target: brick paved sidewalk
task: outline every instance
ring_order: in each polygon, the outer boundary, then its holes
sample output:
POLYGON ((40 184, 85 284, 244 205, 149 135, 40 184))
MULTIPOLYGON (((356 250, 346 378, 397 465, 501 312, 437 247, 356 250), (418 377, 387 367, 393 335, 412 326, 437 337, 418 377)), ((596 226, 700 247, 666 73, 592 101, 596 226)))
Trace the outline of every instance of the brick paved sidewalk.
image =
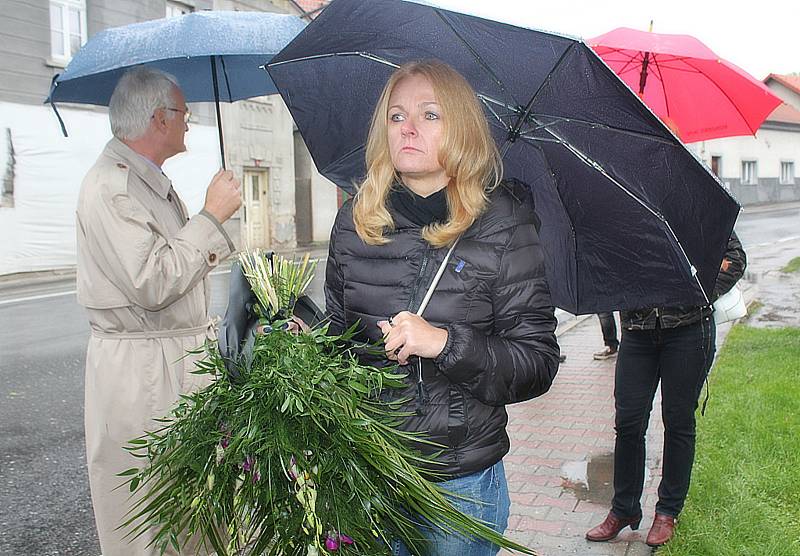
POLYGON ((511 451, 504 459, 512 502, 511 515, 506 535, 538 551, 541 556, 582 555, 630 556, 652 554, 644 541, 653 517, 663 441, 663 429, 660 416, 660 392, 656 397, 648 431, 648 471, 643 502, 644 519, 638 532, 626 528, 613 542, 592 544, 584 539, 584 532, 604 519, 610 507, 612 492, 612 457, 614 445, 614 414, 613 383, 615 359, 594 362, 591 354, 603 348, 600 326, 596 317, 592 316, 559 337, 562 352, 567 356, 550 391, 540 398, 509 407, 509 433, 511 437, 511 451))

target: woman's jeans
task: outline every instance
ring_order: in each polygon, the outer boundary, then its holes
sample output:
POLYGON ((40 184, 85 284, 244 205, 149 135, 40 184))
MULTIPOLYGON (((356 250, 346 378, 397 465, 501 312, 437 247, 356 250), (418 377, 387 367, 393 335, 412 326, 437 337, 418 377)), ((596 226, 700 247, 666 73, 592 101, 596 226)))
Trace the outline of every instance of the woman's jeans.
POLYGON ((645 447, 645 436, 657 386, 661 381, 662 415, 665 428, 662 464, 662 477, 658 490, 656 512, 670 516, 677 516, 683 507, 689 486, 695 447, 695 411, 704 380, 713 361, 715 349, 715 327, 713 317, 705 317, 700 321, 676 328, 657 328, 653 330, 624 330, 617 362, 615 379, 616 435, 614 462, 614 494, 612 510, 620 518, 634 517, 641 514, 640 500, 643 489, 646 456, 645 447))
MULTIPOLYGON (((494 525, 491 528, 502 534, 507 527, 510 508, 510 501, 503 463, 502 460, 491 467, 479 472, 464 477, 438 483, 449 492, 469 499, 468 500, 449 498, 453 505, 464 513, 494 525)), ((428 556, 495 556, 500 548, 489 542, 466 538, 459 535, 446 533, 439 528, 421 527, 422 532, 430 542, 428 556)), ((393 541, 393 556, 409 556, 411 552, 399 541, 393 541)))

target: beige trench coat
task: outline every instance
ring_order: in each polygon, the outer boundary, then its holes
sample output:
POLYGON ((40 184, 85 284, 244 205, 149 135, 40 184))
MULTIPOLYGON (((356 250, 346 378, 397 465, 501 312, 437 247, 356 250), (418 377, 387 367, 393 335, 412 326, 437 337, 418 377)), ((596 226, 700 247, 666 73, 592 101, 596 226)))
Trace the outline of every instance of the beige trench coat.
POLYGON ((85 393, 85 424, 88 468, 94 510, 103 556, 157 554, 156 549, 145 547, 152 537, 144 535, 132 543, 123 538, 125 532, 117 530, 130 505, 128 488, 115 489, 123 482, 117 473, 142 463, 122 449, 128 441, 158 427, 152 419, 168 415, 180 394, 208 384, 209 376, 189 374, 196 359, 185 354, 215 336, 207 314, 210 294, 207 274, 233 251, 233 243, 213 216, 203 211, 189 220, 186 210, 164 173, 116 138, 111 140, 82 183, 77 212, 78 271, 77 278, 78 301, 87 308, 91 331, 86 360, 85 393))

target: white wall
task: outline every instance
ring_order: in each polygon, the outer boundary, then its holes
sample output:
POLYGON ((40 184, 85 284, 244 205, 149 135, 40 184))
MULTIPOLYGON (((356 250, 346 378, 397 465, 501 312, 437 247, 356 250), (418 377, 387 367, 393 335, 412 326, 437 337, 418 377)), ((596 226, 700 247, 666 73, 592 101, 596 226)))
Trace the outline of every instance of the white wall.
MULTIPOLYGON (((76 265, 76 257, 74 213, 81 181, 111 136, 106 113, 102 111, 63 107, 59 109, 70 136, 64 139, 51 107, 0 102, 0 175, 4 173, 7 163, 6 129, 10 127, 15 156, 14 207, 0 209, 0 274, 45 270, 76 265)), ((168 160, 163 169, 173 181, 174 186, 192 215, 202 208, 207 184, 219 166, 218 142, 215 127, 191 125, 186 140, 188 151, 168 160)))
POLYGON ((743 160, 757 160, 758 179, 767 178, 778 178, 780 174, 780 161, 795 161, 795 169, 800 169, 800 132, 760 129, 755 136, 732 137, 701 142, 693 145, 700 158, 710 166, 712 156, 722 156, 720 179, 741 179, 741 164, 743 160))
POLYGON ((800 96, 793 90, 775 80, 769 80, 768 86, 772 91, 774 93, 788 104, 792 106, 796 109, 800 110, 800 96))
POLYGON ((318 173, 315 169, 312 175, 311 190, 312 188, 312 213, 313 217, 312 224, 312 240, 315 242, 324 242, 330 240, 330 233, 333 226, 338 209, 337 204, 337 186, 332 182, 318 173))

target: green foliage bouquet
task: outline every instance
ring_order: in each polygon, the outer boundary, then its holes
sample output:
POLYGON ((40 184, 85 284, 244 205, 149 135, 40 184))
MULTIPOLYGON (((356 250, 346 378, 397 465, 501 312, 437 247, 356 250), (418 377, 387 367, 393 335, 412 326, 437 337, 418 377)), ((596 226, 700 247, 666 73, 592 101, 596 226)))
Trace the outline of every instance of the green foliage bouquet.
POLYGON ((531 550, 506 539, 482 523, 455 510, 440 487, 422 477, 416 465, 425 461, 408 446, 425 439, 397 429, 403 415, 396 405, 379 400, 381 390, 402 387, 404 376, 393 369, 378 369, 362 365, 346 347, 354 337, 355 327, 338 336, 328 335, 325 325, 303 333, 291 333, 282 324, 313 275, 314 264, 306 259, 299 263, 278 258, 275 262, 258 252, 241 255, 242 268, 258 299, 261 317, 271 320, 272 332, 256 336, 251 359, 238 366, 239 378, 232 380, 215 343, 204 346, 208 356, 198 364, 198 373, 212 373, 217 379, 203 390, 184 397, 159 429, 130 442, 129 451, 145 460, 144 465, 121 473, 135 498, 125 526, 133 537, 155 527, 154 544, 164 551, 171 545, 179 550, 185 539, 193 538, 221 555, 242 554, 296 555, 301 556, 390 554, 389 541, 400 538, 414 554, 425 554, 426 545, 418 529, 420 520, 438 524, 450 533, 486 539, 504 547, 532 554, 531 550))

